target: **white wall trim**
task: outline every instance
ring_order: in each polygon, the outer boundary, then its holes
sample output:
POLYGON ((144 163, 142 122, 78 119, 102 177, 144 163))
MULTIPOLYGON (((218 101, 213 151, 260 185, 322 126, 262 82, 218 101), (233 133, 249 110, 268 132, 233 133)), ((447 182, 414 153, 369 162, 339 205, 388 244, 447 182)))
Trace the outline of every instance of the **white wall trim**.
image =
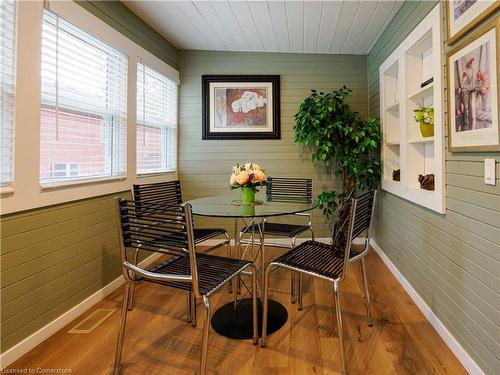
POLYGON ((470 356, 466 351, 438 318, 422 298, 412 286, 373 239, 371 241, 371 245, 378 255, 419 309, 456 357, 470 375, 484 375, 484 371, 479 366, 470 356))
MULTIPOLYGON (((124 284, 124 279, 122 275, 120 276, 57 318, 39 330, 9 349, 4 353, 0 354, 0 370, 5 368, 14 362, 22 356, 47 339, 72 321, 80 316, 93 306, 124 284)), ((140 264, 143 268, 153 262, 162 255, 158 253, 150 256, 142 261, 140 264)))

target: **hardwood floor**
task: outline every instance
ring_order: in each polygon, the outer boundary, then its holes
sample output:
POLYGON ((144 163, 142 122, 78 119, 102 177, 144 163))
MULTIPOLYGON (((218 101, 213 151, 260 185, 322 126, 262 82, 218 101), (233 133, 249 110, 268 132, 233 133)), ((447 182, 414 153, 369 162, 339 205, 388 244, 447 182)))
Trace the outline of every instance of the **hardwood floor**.
MULTIPOLYGON (((350 374, 466 374, 464 369, 375 253, 371 251, 367 258, 367 268, 375 322, 373 327, 368 327, 365 316, 359 263, 351 265, 348 276, 341 287, 341 300, 344 316, 347 355, 350 374)), ((337 328, 333 306, 332 288, 326 281, 304 277, 304 310, 299 312, 289 299, 289 272, 283 271, 272 275, 270 296, 286 306, 290 317, 284 327, 268 337, 267 348, 254 347, 250 340, 239 341, 225 338, 211 330, 208 355, 208 372, 212 374, 243 374, 270 375, 293 374, 340 374, 340 363, 337 328)), ((194 328, 185 323, 185 293, 168 288, 149 284, 142 284, 137 286, 135 308, 129 315, 126 330, 122 373, 127 375, 164 374, 192 374, 197 372, 200 351, 203 319, 203 308, 198 304, 198 327, 194 328)), ((11 365, 10 368, 67 368, 77 375, 111 374, 117 333, 122 294, 120 288, 85 314, 11 365), (92 332, 84 335, 66 334, 67 331, 96 308, 116 308, 116 312, 92 332)), ((213 311, 231 299, 225 289, 211 298, 213 311)), ((270 248, 269 253, 276 255, 279 250, 270 248)))

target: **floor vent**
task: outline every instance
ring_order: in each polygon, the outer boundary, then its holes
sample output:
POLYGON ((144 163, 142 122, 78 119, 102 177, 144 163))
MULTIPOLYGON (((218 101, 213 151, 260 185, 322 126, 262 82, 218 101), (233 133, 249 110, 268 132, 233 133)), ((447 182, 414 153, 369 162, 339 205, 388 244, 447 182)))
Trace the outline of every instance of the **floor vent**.
POLYGON ((86 318, 79 323, 68 332, 70 334, 86 334, 94 330, 98 326, 106 319, 116 310, 113 309, 97 309, 86 318))

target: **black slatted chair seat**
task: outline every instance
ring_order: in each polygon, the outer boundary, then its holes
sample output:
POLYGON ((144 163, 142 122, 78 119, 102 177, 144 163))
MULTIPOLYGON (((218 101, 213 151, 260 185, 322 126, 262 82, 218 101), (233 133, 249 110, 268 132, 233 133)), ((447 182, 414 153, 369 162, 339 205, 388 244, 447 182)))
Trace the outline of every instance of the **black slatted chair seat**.
MULTIPOLYGON (((200 292, 203 296, 209 294, 218 287, 226 282, 232 276, 252 262, 249 261, 222 257, 211 255, 197 254, 196 259, 198 267, 198 280, 200 292)), ((189 258, 187 255, 183 256, 176 256, 164 262, 158 264, 148 269, 148 271, 161 274, 188 275, 191 273, 189 258)), ((161 281, 147 280, 148 281, 175 288, 190 291, 192 290, 192 282, 183 283, 179 282, 165 282, 161 281)), ((142 280, 139 276, 136 280, 142 280)))
POLYGON ((276 259, 272 263, 310 272, 326 278, 335 279, 341 274, 343 266, 343 250, 337 249, 330 245, 311 240, 303 243, 297 246, 292 250, 276 259))
MULTIPOLYGON (((292 238, 310 229, 309 225, 297 225, 280 223, 276 223, 266 222, 264 226, 264 233, 268 235, 283 236, 292 238)), ((259 227, 256 223, 253 228, 258 234, 259 227)))
POLYGON ((195 244, 197 244, 207 240, 218 236, 226 234, 226 230, 222 228, 194 228, 193 231, 195 244))

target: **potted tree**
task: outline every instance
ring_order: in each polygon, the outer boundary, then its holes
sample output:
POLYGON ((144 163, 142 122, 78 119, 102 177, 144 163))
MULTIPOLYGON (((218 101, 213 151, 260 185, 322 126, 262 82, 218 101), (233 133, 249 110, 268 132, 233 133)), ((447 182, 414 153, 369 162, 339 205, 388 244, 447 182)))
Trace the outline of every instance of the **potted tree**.
POLYGON ((327 170, 341 180, 342 191, 327 191, 320 194, 317 199, 320 207, 327 218, 338 213, 334 228, 334 241, 338 246, 342 243, 346 232, 349 213, 344 203, 350 200, 358 190, 372 189, 376 188, 380 179, 380 165, 378 151, 380 140, 380 131, 378 121, 370 116, 366 121, 360 118, 359 114, 351 109, 348 103, 352 91, 345 86, 340 89, 327 93, 311 90, 311 94, 302 102, 295 117, 296 123, 294 127, 295 135, 294 139, 295 143, 305 146, 311 153, 311 157, 313 164, 325 166, 327 170))

